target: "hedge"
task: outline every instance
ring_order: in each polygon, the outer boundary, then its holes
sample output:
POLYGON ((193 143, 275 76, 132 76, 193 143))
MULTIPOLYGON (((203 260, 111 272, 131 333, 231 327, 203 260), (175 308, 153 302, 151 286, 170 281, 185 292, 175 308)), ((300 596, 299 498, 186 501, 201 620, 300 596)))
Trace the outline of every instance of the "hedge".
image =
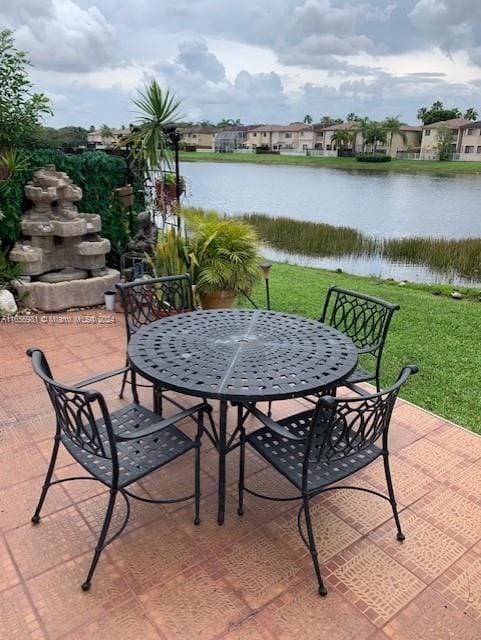
MULTIPOLYGON (((100 151, 88 152, 77 155, 68 155, 57 150, 45 149, 25 150, 24 154, 29 163, 29 170, 12 175, 0 190, 0 209, 2 216, 0 223, 0 241, 4 247, 11 247, 21 234, 20 225, 21 214, 32 205, 24 195, 24 186, 31 179, 35 171, 47 164, 54 164, 58 170, 66 172, 73 181, 83 189, 83 199, 76 204, 80 212, 85 212, 99 214, 102 219, 102 236, 111 240, 112 248, 111 263, 117 263, 119 255, 125 250, 129 238, 128 213, 113 194, 113 190, 125 184, 127 164, 124 158, 107 154, 100 151)), ((143 203, 136 200, 134 211, 140 210, 143 203)), ((140 190, 134 188, 135 194, 140 190)))
POLYGON ((382 163, 391 161, 391 157, 388 155, 376 155, 365 153, 356 155, 356 160, 360 162, 382 163))

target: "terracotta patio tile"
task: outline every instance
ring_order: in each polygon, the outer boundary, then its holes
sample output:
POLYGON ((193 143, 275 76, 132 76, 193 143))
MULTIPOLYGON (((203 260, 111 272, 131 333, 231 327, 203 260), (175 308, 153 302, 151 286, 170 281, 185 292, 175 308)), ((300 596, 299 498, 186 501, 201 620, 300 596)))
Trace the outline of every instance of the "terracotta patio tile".
POLYGON ((131 598, 132 594, 116 569, 108 560, 106 556, 102 556, 93 579, 91 590, 87 593, 83 592, 80 586, 86 576, 93 555, 89 553, 61 565, 28 581, 27 586, 35 605, 51 639, 55 639, 90 621, 99 615, 105 616, 109 610, 118 607, 131 598))
MULTIPOLYGON (((39 499, 41 492, 43 481, 43 477, 40 476, 34 479, 20 483, 6 489, 0 490, 0 530, 7 531, 29 523, 39 499)), ((55 511, 61 510, 70 505, 71 501, 61 486, 56 485, 50 488, 42 511, 42 515, 47 515, 55 511)))
POLYGON ((184 533, 181 535, 171 524, 167 515, 147 525, 137 528, 129 533, 121 536, 109 547, 109 555, 115 563, 119 570, 135 593, 140 594, 157 584, 162 583, 186 569, 199 563, 204 558, 203 549, 184 533))
POLYGON ((442 419, 425 411, 419 410, 419 408, 407 403, 396 405, 394 416, 395 421, 422 435, 424 435, 436 429, 444 423, 442 419))
POLYGON ((383 628, 384 633, 393 640, 442 640, 450 638, 457 640, 479 640, 481 636, 481 625, 461 613, 438 593, 429 587, 405 609, 383 628))
MULTIPOLYGON (((435 488, 436 484, 434 480, 396 455, 390 455, 389 461, 396 500, 401 504, 407 506, 435 488)), ((383 463, 381 457, 373 463, 367 466, 362 472, 362 476, 373 486, 382 493, 388 495, 385 475, 383 463)))
POLYGON ((470 464, 464 464, 457 468, 445 479, 445 483, 454 491, 460 493, 481 506, 481 494, 479 488, 481 485, 481 462, 480 461, 470 464))
POLYGON ((450 474, 455 467, 464 461, 461 457, 439 446, 425 437, 402 450, 399 454, 400 457, 414 467, 433 478, 441 481, 450 474))
POLYGON ((190 503, 182 509, 171 514, 171 518, 180 531, 184 532, 208 553, 223 555, 228 547, 240 538, 257 529, 261 526, 261 522, 248 508, 244 508, 244 516, 239 516, 237 512, 237 502, 233 496, 227 495, 225 521, 221 527, 217 522, 217 512, 218 506, 217 493, 213 493, 201 499, 201 509, 200 513, 201 521, 200 526, 194 526, 192 521, 193 517, 193 509, 190 503))
POLYGON ((481 623, 481 556, 472 552, 468 552, 462 557, 443 574, 432 586, 454 605, 460 611, 467 614, 481 623))
POLYGON ((467 460, 477 460, 481 459, 481 436, 450 424, 445 423, 436 430, 428 434, 426 438, 430 440, 467 460))
MULTIPOLYGON (((66 466, 72 465, 75 461, 73 457, 63 445, 60 445, 56 461, 55 469, 59 469, 66 466)), ((46 464, 45 470, 46 470, 51 458, 52 450, 54 441, 52 436, 50 438, 39 441, 37 445, 45 460, 46 464)))
MULTIPOLYGON (((202 469, 217 482, 218 474, 218 465, 219 457, 217 451, 212 448, 206 452, 202 451, 201 465, 202 469)), ((237 487, 239 476, 239 447, 228 454, 226 466, 226 485, 235 484, 237 487)), ((266 468, 268 463, 263 459, 247 448, 246 453, 246 474, 252 474, 266 468)))
POLYGON ((27 446, 22 446, 14 449, 10 448, 0 448, 0 487, 3 489, 37 476, 44 474, 46 470, 45 460, 36 446, 31 445, 27 446))
POLYGON ((6 545, 2 537, 0 537, 0 591, 2 591, 17 584, 20 580, 6 545))
POLYGON ((366 617, 349 604, 340 594, 333 589, 329 590, 327 597, 322 597, 318 594, 316 578, 306 573, 305 579, 289 589, 271 603, 258 614, 257 621, 264 627, 268 628, 273 637, 280 640, 366 640, 371 637, 375 630, 374 626, 368 621, 366 617))
POLYGON ((108 490, 106 486, 102 482, 91 479, 87 471, 78 464, 74 463, 67 466, 61 467, 55 470, 54 475, 56 479, 65 479, 73 477, 86 477, 90 479, 86 480, 78 480, 66 481, 62 486, 75 504, 95 496, 104 493, 108 490))
POLYGON ((251 608, 257 609, 278 595, 290 585, 299 580, 302 574, 299 565, 296 561, 295 556, 291 556, 269 533, 261 529, 256 531, 232 545, 219 560, 226 569, 225 578, 233 587, 236 591, 240 592, 251 608))
POLYGON ((134 600, 129 600, 120 607, 101 615, 96 619, 90 623, 77 629, 71 633, 64 636, 64 640, 157 640, 161 637, 148 619, 144 611, 138 602, 134 600))
POLYGON ((275 636, 271 635, 265 627, 258 622, 256 618, 252 617, 241 623, 223 637, 224 640, 275 640, 275 636))
MULTIPOLYGON (((392 510, 390 504, 385 500, 377 496, 360 491, 340 488, 339 490, 325 493, 326 507, 352 527, 364 534, 369 532, 387 520, 391 520, 393 516, 392 510)), ((364 482, 360 482, 359 486, 374 488, 364 482)))
POLYGON ((26 418, 44 416, 52 414, 52 405, 44 389, 34 389, 29 392, 24 391, 29 387, 29 380, 25 379, 20 388, 21 393, 6 397, 2 400, 5 410, 14 416, 19 422, 26 418))
POLYGON ((68 560, 71 558, 95 547, 95 540, 84 521, 74 507, 69 507, 53 514, 42 517, 38 525, 28 524, 5 534, 7 542, 22 575, 26 579, 39 574, 50 568, 68 560))
MULTIPOLYGON (((361 533, 346 523, 315 498, 311 501, 310 509, 319 560, 321 563, 325 563, 342 550, 350 545, 361 537, 361 533)), ((311 557, 309 551, 302 540, 297 527, 297 521, 298 507, 288 512, 281 514, 267 525, 267 529, 271 532, 272 536, 278 539, 280 548, 289 548, 296 558, 307 558, 306 564, 311 565, 311 557)), ((301 519, 304 535, 306 535, 305 518, 301 519)))
POLYGON ((23 587, 19 585, 10 589, 0 593, 0 638, 7 640, 44 640, 46 637, 32 608, 24 591, 23 587))
POLYGON ((365 539, 355 544, 348 549, 342 552, 326 565, 324 572, 328 586, 333 586, 338 590, 376 625, 381 626, 404 607, 421 592, 425 585, 422 581, 377 547, 370 541, 365 539))
POLYGON ((416 575, 428 585, 458 559, 466 551, 464 547, 424 519, 406 509, 401 515, 401 524, 406 540, 400 544, 395 535, 396 531, 393 523, 387 523, 369 535, 376 544, 397 561, 416 575))
POLYGON ((188 639, 207 640, 225 634, 229 627, 242 620, 251 612, 223 578, 213 563, 203 563, 178 576, 167 583, 152 589, 141 596, 141 601, 148 614, 154 621, 167 640, 184 640, 188 639))
POLYGON ((419 439, 422 435, 417 432, 410 429, 404 425, 393 420, 390 427, 389 434, 389 449, 391 453, 397 452, 412 443, 419 439))
POLYGON ((441 487, 422 498, 411 506, 412 510, 423 517, 464 546, 470 547, 479 540, 481 529, 481 507, 464 497, 450 490, 441 487))

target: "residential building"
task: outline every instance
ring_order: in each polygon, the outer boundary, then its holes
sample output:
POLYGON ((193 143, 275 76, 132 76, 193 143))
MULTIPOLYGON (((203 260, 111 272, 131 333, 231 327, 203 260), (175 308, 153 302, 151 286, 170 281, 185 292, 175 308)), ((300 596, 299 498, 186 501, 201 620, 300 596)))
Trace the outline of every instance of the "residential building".
POLYGON ((459 153, 468 156, 462 159, 480 160, 481 156, 481 121, 477 121, 475 122, 470 122, 461 128, 461 138, 459 148, 459 153), (472 158, 468 157, 472 155, 472 158))
POLYGON ((214 137, 218 129, 212 126, 194 126, 192 127, 182 127, 178 129, 181 143, 188 149, 203 150, 214 150, 214 137))
MULTIPOLYGON (((312 140, 312 135, 308 135, 312 130, 312 126, 302 123, 295 123, 288 125, 264 125, 252 128, 248 131, 246 144, 249 149, 253 150, 259 147, 266 147, 272 150, 281 151, 281 150, 296 151, 302 151, 304 145, 308 145, 312 140)), ((305 146, 306 149, 310 147, 305 146)))
POLYGON ((233 152, 246 149, 248 146, 247 141, 249 133, 253 127, 240 125, 240 126, 218 129, 214 135, 213 148, 215 152, 233 152))
POLYGON ((392 141, 389 140, 389 135, 388 133, 387 151, 394 159, 398 153, 410 152, 409 153, 420 153, 422 133, 423 130, 421 126, 406 125, 402 125, 400 129, 400 134, 396 134, 392 137, 392 141))
POLYGON ((444 121, 436 122, 422 127, 422 136, 420 154, 421 152, 421 157, 438 153, 438 142, 439 144, 438 132, 440 128, 445 127, 449 128, 452 132, 452 153, 460 153, 461 140, 463 136, 463 126, 471 124, 471 121, 463 118, 457 118, 444 121))
POLYGON ((116 145, 124 137, 129 136, 132 132, 133 131, 128 127, 117 129, 110 129, 111 136, 103 137, 101 129, 88 132, 87 139, 89 147, 103 148, 116 145))
MULTIPOLYGON (((335 139, 333 141, 332 138, 337 131, 349 131, 352 135, 352 141, 344 147, 346 151, 353 151, 361 150, 362 146, 362 140, 359 131, 359 122, 353 121, 328 126, 320 129, 317 134, 317 148, 320 150, 326 152, 333 152, 337 151, 337 147, 335 139)), ((337 155, 334 152, 333 155, 337 155)))

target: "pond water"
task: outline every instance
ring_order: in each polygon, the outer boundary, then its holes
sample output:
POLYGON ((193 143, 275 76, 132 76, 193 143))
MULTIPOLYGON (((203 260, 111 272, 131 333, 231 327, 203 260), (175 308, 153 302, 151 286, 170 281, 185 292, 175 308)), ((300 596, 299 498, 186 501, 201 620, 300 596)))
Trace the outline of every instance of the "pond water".
MULTIPOLYGON (((367 171, 345 171, 336 169, 293 166, 225 163, 184 163, 181 170, 187 181, 186 204, 219 210, 231 215, 256 212, 355 228, 370 236, 381 238, 424 236, 454 238, 481 237, 481 174, 448 176, 390 173, 367 171)), ((439 273, 422 266, 391 262, 381 257, 340 256, 336 258, 315 258, 289 255, 268 250, 269 257, 333 269, 340 268, 347 272, 421 282, 451 282, 455 284, 473 284, 471 280, 460 278, 452 273, 439 273)))

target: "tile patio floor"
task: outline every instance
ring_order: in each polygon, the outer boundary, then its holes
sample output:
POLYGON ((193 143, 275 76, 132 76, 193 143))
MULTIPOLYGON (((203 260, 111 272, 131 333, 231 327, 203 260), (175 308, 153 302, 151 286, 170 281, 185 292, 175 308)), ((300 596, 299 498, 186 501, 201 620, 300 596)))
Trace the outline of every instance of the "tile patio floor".
MULTIPOLYGON (((316 639, 343 640, 481 640, 481 438, 401 401, 396 407, 391 434, 393 473, 406 540, 402 545, 395 540, 389 505, 371 495, 347 491, 333 492, 314 501, 314 517, 319 549, 329 593, 326 599, 318 597, 310 560, 297 535, 293 503, 269 503, 247 495, 245 515, 241 520, 235 512, 237 453, 229 457, 227 521, 223 528, 216 525, 216 452, 206 443, 202 455, 202 524, 194 528, 192 504, 157 507, 135 502, 129 528, 104 552, 90 594, 80 590, 106 503, 105 494, 95 482, 68 483, 51 489, 40 526, 33 528, 29 522, 47 465, 53 431, 52 414, 44 388, 32 372, 24 348, 34 345, 45 349, 57 378, 68 383, 122 365, 125 345, 122 318, 117 314, 113 325, 90 324, 85 313, 81 323, 30 325, 0 324, 0 634, 2 640, 33 638, 148 640, 156 638, 184 640, 223 638, 230 640, 316 639)), ((191 486, 192 462, 187 456, 140 484, 145 494, 167 496, 191 486)), ((286 494, 290 489, 253 454, 247 461, 250 486, 286 494)), ((371 487, 383 488, 382 468, 376 463, 357 477, 371 487)), ((57 477, 75 476, 75 465, 65 452, 60 458, 57 477)), ((117 407, 118 380, 100 386, 117 407)), ((278 415, 302 406, 298 401, 276 404, 278 415)))

